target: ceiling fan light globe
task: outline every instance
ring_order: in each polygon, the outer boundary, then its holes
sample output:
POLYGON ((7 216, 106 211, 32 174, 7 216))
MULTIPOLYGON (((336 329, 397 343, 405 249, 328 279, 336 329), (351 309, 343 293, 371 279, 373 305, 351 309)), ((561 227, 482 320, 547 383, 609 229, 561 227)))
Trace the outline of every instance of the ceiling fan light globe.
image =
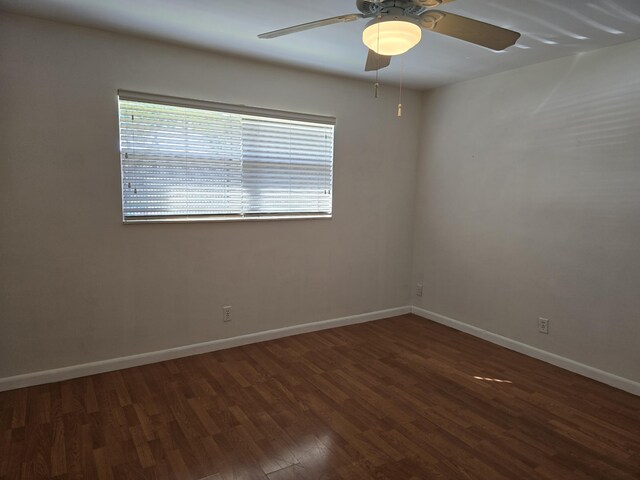
POLYGON ((363 32, 362 40, 365 45, 379 55, 390 56, 403 54, 412 48, 420 42, 422 32, 421 27, 407 20, 378 20, 368 25, 363 32))

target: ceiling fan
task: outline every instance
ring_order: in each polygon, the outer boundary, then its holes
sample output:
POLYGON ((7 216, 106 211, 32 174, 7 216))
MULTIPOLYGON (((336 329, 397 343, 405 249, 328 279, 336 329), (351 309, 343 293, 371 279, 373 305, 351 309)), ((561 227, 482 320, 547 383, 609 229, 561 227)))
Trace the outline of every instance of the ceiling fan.
POLYGON ((261 34, 259 38, 268 39, 337 23, 351 22, 360 19, 371 19, 363 31, 363 42, 369 49, 365 71, 379 70, 388 66, 392 56, 404 53, 420 42, 423 28, 438 33, 459 39, 497 51, 501 51, 515 44, 519 37, 520 33, 472 19, 435 9, 434 8, 455 0, 356 0, 356 6, 360 13, 347 14, 302 24, 261 34))

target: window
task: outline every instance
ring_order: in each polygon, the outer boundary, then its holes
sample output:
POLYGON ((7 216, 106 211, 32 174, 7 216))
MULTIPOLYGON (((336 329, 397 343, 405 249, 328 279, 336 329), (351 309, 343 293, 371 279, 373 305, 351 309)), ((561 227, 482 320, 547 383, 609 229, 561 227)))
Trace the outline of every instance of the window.
POLYGON ((127 223, 149 221, 182 221, 332 217, 332 190, 334 118, 300 114, 119 91, 119 109, 123 220, 127 223))

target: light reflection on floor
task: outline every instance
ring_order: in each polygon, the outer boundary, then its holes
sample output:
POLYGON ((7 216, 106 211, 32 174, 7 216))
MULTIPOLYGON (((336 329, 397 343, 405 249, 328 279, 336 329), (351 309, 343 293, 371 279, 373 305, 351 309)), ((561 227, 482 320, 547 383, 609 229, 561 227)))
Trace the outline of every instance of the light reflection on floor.
POLYGON ((477 376, 475 376, 472 378, 479 380, 480 380, 497 383, 505 383, 512 384, 513 382, 508 380, 504 380, 493 378, 477 376))

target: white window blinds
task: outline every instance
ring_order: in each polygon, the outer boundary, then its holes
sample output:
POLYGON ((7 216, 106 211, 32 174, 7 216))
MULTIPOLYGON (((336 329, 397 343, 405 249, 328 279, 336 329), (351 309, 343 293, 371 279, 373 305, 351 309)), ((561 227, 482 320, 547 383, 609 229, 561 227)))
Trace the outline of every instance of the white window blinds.
POLYGON ((119 92, 123 216, 124 222, 296 217, 326 217, 332 214, 333 139, 335 119, 212 103, 119 92))

